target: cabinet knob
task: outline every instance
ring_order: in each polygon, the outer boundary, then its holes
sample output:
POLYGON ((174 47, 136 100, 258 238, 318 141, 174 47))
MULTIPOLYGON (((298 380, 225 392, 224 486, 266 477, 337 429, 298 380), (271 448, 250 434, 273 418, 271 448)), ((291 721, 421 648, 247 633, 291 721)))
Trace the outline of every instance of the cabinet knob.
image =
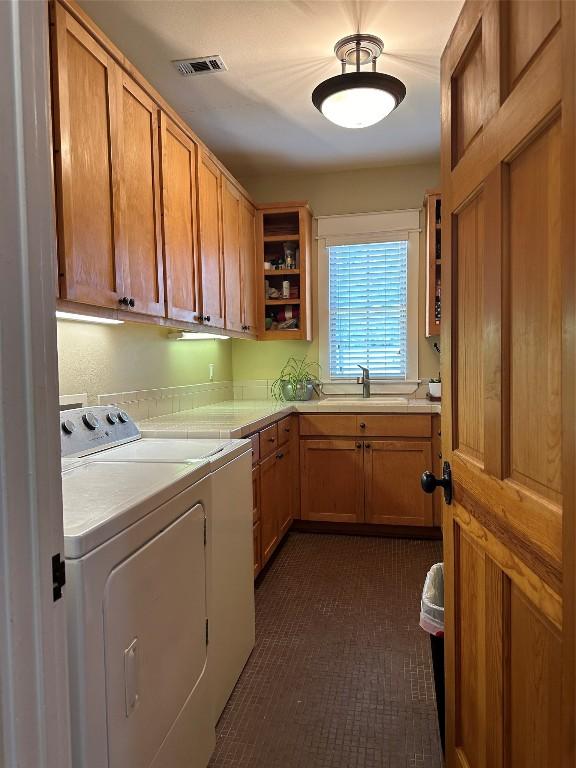
POLYGON ((281 452, 276 455, 277 460, 278 459, 282 459, 284 456, 285 455, 281 452))
POLYGON ((129 305, 129 298, 125 296, 118 300, 120 305, 127 306, 129 305))
POLYGON ((366 449, 370 449, 371 448, 371 444, 368 442, 369 443, 365 443, 365 447, 366 449))
POLYGON ((275 442, 275 438, 273 437, 269 437, 268 440, 268 442, 272 443, 275 442))
POLYGON ((365 422, 361 422, 359 425, 359 426, 361 429, 365 429, 366 428, 366 424, 365 422))
POLYGON ((131 308, 134 308, 136 303, 134 298, 130 298, 128 302, 128 303, 131 308))
POLYGON ((210 315, 204 315, 206 316, 202 316, 202 320, 206 322, 210 322, 210 318, 211 319, 210 315))
POLYGON ((355 444, 357 449, 361 448, 362 447, 362 443, 360 442, 356 442, 356 444, 355 444))

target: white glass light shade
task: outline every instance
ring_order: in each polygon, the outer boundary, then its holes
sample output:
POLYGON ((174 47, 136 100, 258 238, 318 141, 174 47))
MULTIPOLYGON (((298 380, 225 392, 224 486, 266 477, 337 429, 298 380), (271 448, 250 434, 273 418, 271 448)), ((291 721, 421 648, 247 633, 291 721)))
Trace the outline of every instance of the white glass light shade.
POLYGON ((324 116, 332 122, 346 128, 361 128, 376 124, 393 111, 397 103, 393 95, 386 91, 374 88, 355 88, 337 92, 324 100, 321 106, 321 110, 324 116))

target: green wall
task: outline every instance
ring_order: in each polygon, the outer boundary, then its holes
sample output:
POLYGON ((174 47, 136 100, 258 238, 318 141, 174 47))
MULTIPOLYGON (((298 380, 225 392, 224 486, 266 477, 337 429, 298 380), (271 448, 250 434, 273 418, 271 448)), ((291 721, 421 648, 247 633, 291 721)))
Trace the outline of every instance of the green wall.
POLYGON ((283 366, 290 356, 301 358, 307 356, 311 360, 318 361, 318 348, 317 341, 308 342, 304 341, 280 341, 260 342, 234 339, 232 343, 232 368, 234 380, 274 379, 278 376, 283 366))
POLYGON ((209 363, 214 364, 214 381, 230 381, 232 377, 232 341, 174 341, 168 339, 169 330, 152 325, 131 323, 115 326, 99 325, 68 321, 58 321, 58 346, 60 394, 76 394, 86 392, 90 395, 168 387, 207 382, 209 378, 209 363))

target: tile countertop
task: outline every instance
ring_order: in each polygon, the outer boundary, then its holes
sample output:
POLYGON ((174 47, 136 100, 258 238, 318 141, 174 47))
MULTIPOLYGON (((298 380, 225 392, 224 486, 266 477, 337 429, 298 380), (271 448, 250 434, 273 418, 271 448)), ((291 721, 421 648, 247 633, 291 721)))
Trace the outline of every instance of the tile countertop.
POLYGON ((415 399, 383 396, 364 400, 356 398, 335 397, 303 402, 279 403, 271 400, 259 401, 226 401, 168 415, 140 421, 138 425, 144 437, 199 438, 239 438, 244 437, 276 421, 284 416, 294 412, 313 413, 353 413, 360 412, 386 414, 391 413, 440 413, 440 403, 432 403, 424 399, 415 399))

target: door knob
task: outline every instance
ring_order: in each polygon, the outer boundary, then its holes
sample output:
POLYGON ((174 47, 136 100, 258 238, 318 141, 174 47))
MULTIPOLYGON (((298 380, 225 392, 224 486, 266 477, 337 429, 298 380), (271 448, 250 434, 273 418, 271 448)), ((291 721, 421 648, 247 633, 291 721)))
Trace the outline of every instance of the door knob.
POLYGON ((438 487, 442 487, 444 492, 444 499, 447 505, 450 505, 452 500, 452 483, 451 468, 449 462, 444 462, 443 467, 443 475, 439 480, 431 471, 425 471, 421 477, 421 486, 424 492, 430 494, 438 487))

